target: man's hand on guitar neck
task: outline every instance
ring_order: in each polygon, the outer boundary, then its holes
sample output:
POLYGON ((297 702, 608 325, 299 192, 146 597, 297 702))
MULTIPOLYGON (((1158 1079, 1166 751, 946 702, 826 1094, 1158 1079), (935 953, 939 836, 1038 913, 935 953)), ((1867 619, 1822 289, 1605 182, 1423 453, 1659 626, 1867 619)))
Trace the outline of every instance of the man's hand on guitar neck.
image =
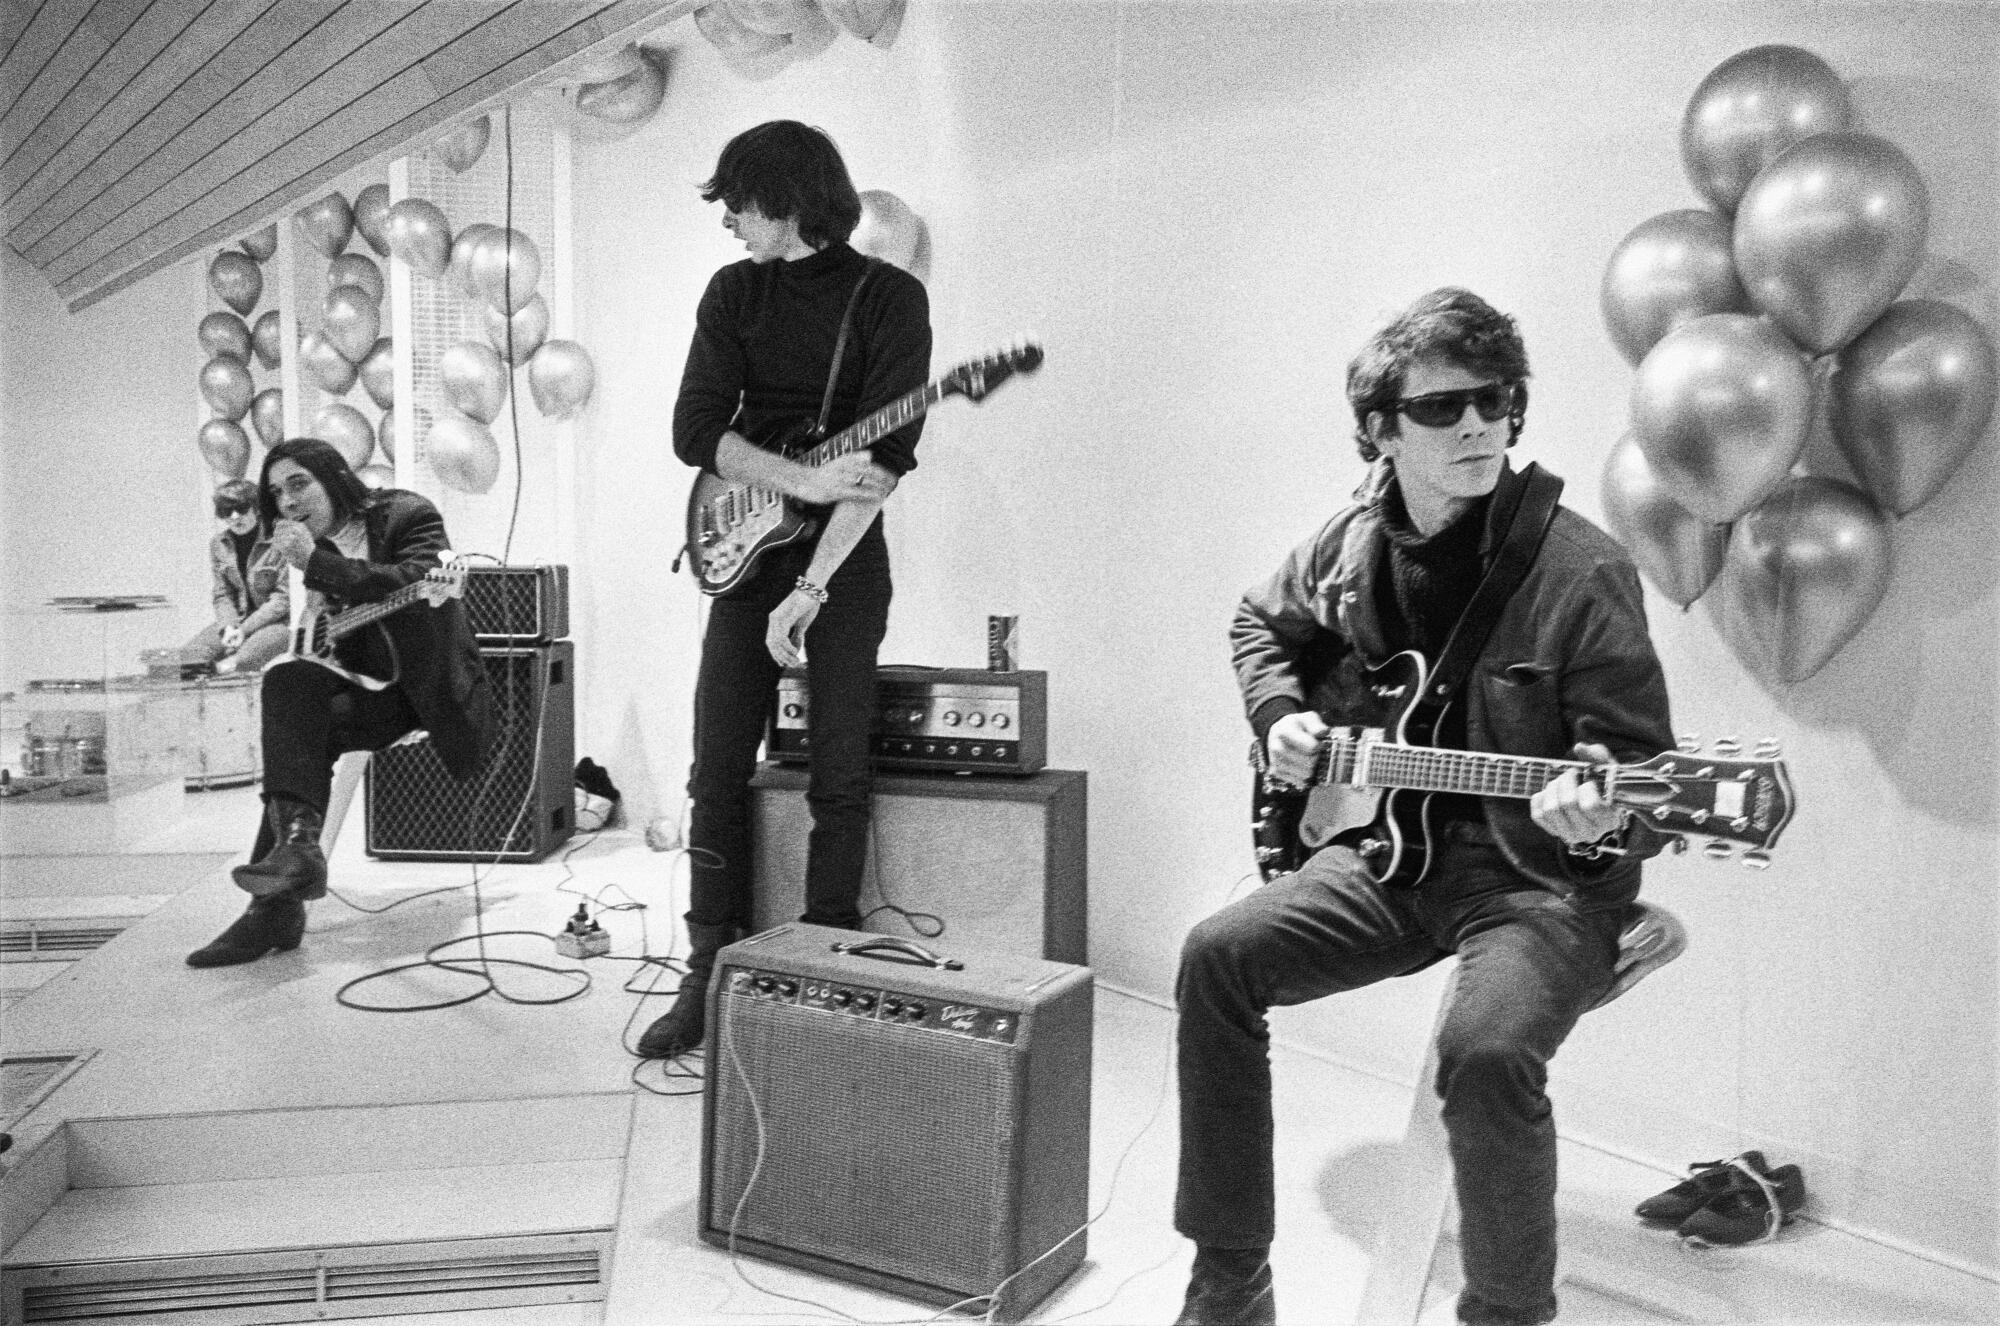
POLYGON ((1302 710, 1284 716, 1271 725, 1266 738, 1267 771, 1271 777, 1295 787, 1303 787, 1311 782, 1317 771, 1319 756, 1330 730, 1322 718, 1312 710, 1302 710))
POLYGON ((798 501, 818 506, 860 500, 878 502, 887 498, 897 486, 897 476, 875 463, 867 452, 856 452, 835 458, 819 466, 810 466, 758 447, 735 433, 725 433, 717 446, 716 473, 731 483, 748 483, 777 490, 798 501))
MULTIPOLYGON (((1536 824, 1574 850, 1586 849, 1621 826, 1621 810, 1606 798, 1599 784, 1570 768, 1530 798, 1530 814, 1536 824)), ((1573 749, 1573 758, 1594 766, 1612 764, 1611 751, 1601 744, 1578 743, 1573 749)))

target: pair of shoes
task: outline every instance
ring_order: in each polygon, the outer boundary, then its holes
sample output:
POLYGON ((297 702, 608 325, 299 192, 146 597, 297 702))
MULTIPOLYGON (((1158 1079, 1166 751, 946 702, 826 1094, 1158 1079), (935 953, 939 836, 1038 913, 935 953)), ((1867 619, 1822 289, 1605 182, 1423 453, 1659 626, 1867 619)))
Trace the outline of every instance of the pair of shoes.
POLYGON ((699 971, 691 970, 683 977, 674 1004, 668 1012, 653 1022, 640 1037, 636 1049, 638 1056, 645 1059, 671 1058, 699 1047, 705 1038, 705 1006, 709 972, 704 969, 699 971))
POLYGON ((306 909, 304 900, 296 894, 282 893, 253 898, 245 912, 212 942, 187 956, 186 964, 199 969, 242 964, 257 960, 269 952, 286 952, 299 948, 305 928, 306 909))
POLYGON ((1736 1171, 1739 1182, 1714 1197, 1678 1225, 1679 1237, 1696 1246, 1722 1245, 1736 1246, 1773 1239, 1780 1228, 1794 1219, 1804 1203, 1806 1195, 1802 1172, 1797 1165, 1781 1165, 1763 1174, 1746 1166, 1736 1171))
POLYGON ((1266 1247, 1243 1249, 1198 1245, 1183 1306, 1174 1326, 1276 1326, 1274 1286, 1266 1247))
POLYGON ((1744 1169, 1768 1175, 1769 1169, 1761 1151, 1751 1150, 1731 1159, 1697 1163, 1689 1166, 1690 1178, 1641 1202, 1634 1211, 1643 1220, 1678 1225, 1720 1195, 1746 1180, 1744 1169))
POLYGON ((328 877, 326 860, 320 845, 324 814, 317 807, 276 798, 266 807, 277 845, 261 860, 231 870, 236 885, 257 898, 289 893, 301 900, 313 900, 326 896, 328 877))

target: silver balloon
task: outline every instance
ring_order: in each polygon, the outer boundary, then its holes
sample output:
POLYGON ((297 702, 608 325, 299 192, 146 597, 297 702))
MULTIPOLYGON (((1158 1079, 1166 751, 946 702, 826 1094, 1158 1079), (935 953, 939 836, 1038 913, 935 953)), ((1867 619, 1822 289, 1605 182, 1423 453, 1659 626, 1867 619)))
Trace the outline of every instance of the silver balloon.
POLYGON ((391 462, 395 460, 396 444, 396 435, 395 412, 391 409, 387 409, 375 426, 378 446, 382 453, 391 462))
POLYGON ((368 462, 375 449, 376 442, 373 427, 360 410, 343 402, 333 402, 323 406, 314 419, 312 435, 333 445, 343 455, 351 469, 357 469, 368 462))
POLYGON ((381 489, 395 487, 395 476, 392 467, 379 463, 370 463, 360 467, 354 472, 369 489, 381 489))
POLYGON ((494 437, 484 424, 449 412, 433 424, 425 435, 423 445, 424 458, 442 482, 454 489, 469 493, 483 493, 490 490, 499 473, 501 456, 494 437))
POLYGON ((394 371, 393 338, 383 337, 376 340, 358 366, 358 376, 367 393, 377 406, 385 410, 392 408, 394 399, 394 371))
POLYGON ((232 250, 219 253, 211 262, 208 272, 209 284, 214 293, 239 315, 247 315, 257 304, 263 290, 263 278, 258 264, 246 254, 232 250))
POLYGON ((380 334, 381 318, 378 303, 359 286, 343 285, 331 291, 324 299, 322 329, 326 338, 341 355, 351 363, 357 364, 368 355, 380 334))
POLYGON ((392 253, 421 275, 433 279, 443 275, 452 257, 452 238, 447 217, 436 205, 424 199, 406 198, 394 204, 389 210, 385 224, 386 239, 392 253))
POLYGON ((438 369, 443 391, 447 401, 462 413, 483 424, 492 422, 505 402, 508 386, 508 372, 499 355, 486 345, 472 342, 460 342, 447 349, 440 357, 438 369))
POLYGON ((379 266, 371 259, 361 254, 344 254, 331 261, 328 270, 328 290, 332 291, 346 285, 364 289, 371 299, 379 305, 385 290, 385 281, 379 266))
POLYGON ((225 357, 247 364, 251 350, 251 332, 242 319, 233 313, 218 311, 206 315, 198 325, 197 336, 202 349, 212 358, 225 357))
POLYGON ((1795 683, 1813 676, 1861 628, 1884 595, 1893 569, 1887 519, 1858 491, 1842 482, 1814 476, 1792 477, 1733 527, 1723 570, 1708 598, 1723 636, 1760 677, 1771 683, 1795 683))
POLYGON ((594 365, 587 351, 573 340, 549 340, 537 350, 529 362, 528 373, 531 393, 539 411, 546 416, 558 419, 568 418, 583 408, 594 391, 595 375, 594 365))
POLYGON ((284 439, 284 414, 282 390, 274 387, 259 392, 253 400, 250 415, 254 427, 259 439, 266 448, 273 446, 284 439))
POLYGON ((239 359, 219 355, 204 365, 199 374, 199 391, 217 417, 231 421, 241 420, 249 410, 254 393, 254 386, 249 370, 239 359))
POLYGON ((386 256, 389 252, 386 230, 387 215, 390 205, 388 185, 377 182, 366 187, 355 197, 352 211, 355 229, 377 255, 386 256))
POLYGON ((1830 400, 1830 426, 1835 440, 1876 505, 1899 516, 1918 509, 1944 486, 1985 431, 1993 416, 2000 373, 1993 341, 1977 322, 1953 305, 1926 299, 1898 302, 1837 355, 1830 400))
POLYGON ((1870 134, 1830 133, 1801 142, 1758 175, 1744 195, 1736 215, 1733 246, 1738 274, 1752 301, 1800 344, 1816 354, 1830 352, 1849 341, 1888 307, 1920 264, 1928 228, 1928 193, 1912 162, 1894 145, 1870 134))
POLYGON ((353 232, 354 219, 351 207, 344 195, 335 191, 299 210, 294 219, 300 231, 321 254, 330 259, 344 252, 353 232))
POLYGON ((307 376, 323 390, 335 396, 343 395, 353 386, 357 376, 356 365, 343 356, 324 334, 316 331, 305 336, 300 345, 300 364, 307 376))
POLYGON ((495 229, 478 240, 471 251, 469 269, 472 285, 489 306, 510 314, 519 311, 533 299, 541 268, 539 252, 532 240, 520 231, 495 229))
POLYGON ((266 370, 280 367, 282 356, 281 316, 277 310, 270 310, 259 317, 251 332, 252 346, 259 362, 266 370))
POLYGON ((1768 45, 1746 50, 1721 63, 1703 79, 1685 110, 1680 131, 1681 156, 1689 179, 1700 194, 1726 214, 1733 211, 1753 178, 1793 145, 1815 135, 1848 129, 1853 116, 1851 101, 1842 80, 1822 59, 1798 46, 1768 45))
POLYGON ((269 259, 276 252, 277 242, 277 225, 273 223, 241 239, 240 246, 243 252, 259 263, 269 259))
POLYGON ((581 61, 569 63, 564 68, 564 82, 575 85, 613 82, 633 72, 641 63, 640 49, 636 43, 627 43, 623 46, 595 54, 581 61))
POLYGON ((794 60, 809 58, 822 52, 837 38, 840 30, 813 0, 720 0, 738 22, 753 32, 788 39, 790 54, 794 60))
POLYGON ((887 49, 894 41, 903 19, 907 0, 820 0, 820 4, 831 20, 843 30, 882 49, 887 49))
POLYGON ((694 12, 694 22, 697 30, 720 54, 733 71, 744 77, 759 79, 771 77, 788 65, 792 59, 791 40, 788 36, 759 33, 746 25, 723 3, 710 3, 694 12))
POLYGON ((898 196, 885 190, 868 190, 860 193, 861 216, 849 242, 857 252, 879 258, 907 271, 911 269, 924 236, 924 223, 898 196))
POLYGON ((489 118, 484 115, 455 127, 435 141, 433 149, 442 161, 455 173, 462 173, 476 163, 486 147, 490 137, 491 127, 489 118))
POLYGON ((1749 301, 1735 272, 1728 224, 1710 211, 1686 209, 1663 213, 1641 223, 1620 242, 1609 260, 1600 289, 1600 310, 1613 341, 1628 362, 1636 365, 1660 338, 1681 323, 1713 313, 1750 311, 1749 301))
POLYGON ((574 91, 574 103, 578 111, 604 122, 625 125, 640 123, 655 113, 663 101, 667 75, 667 60, 664 54, 641 50, 635 67, 620 77, 608 81, 582 84, 574 91))
POLYGON ((1783 480, 1805 444, 1811 417, 1811 386, 1805 358, 1766 320, 1743 314, 1713 314, 1690 321, 1665 336, 1641 362, 1634 380, 1630 407, 1634 435, 1653 471, 1678 503, 1709 523, 1728 523, 1755 505, 1783 480))
POLYGON ((482 325, 487 339, 511 366, 517 367, 528 360, 546 339, 549 326, 549 312, 545 300, 538 295, 509 319, 493 307, 481 308, 482 325), (510 333, 512 340, 510 354, 509 339, 510 333))
POLYGON ((1668 599, 1684 609, 1702 595, 1721 568, 1730 527, 1706 523, 1678 503, 1652 470, 1634 437, 1628 433, 1611 448, 1600 490, 1609 531, 1631 552, 1638 569, 1668 599))
POLYGON ((197 437, 198 448, 211 470, 219 476, 231 479, 242 478, 247 469, 250 452, 248 439, 239 424, 223 419, 213 419, 200 426, 197 437))

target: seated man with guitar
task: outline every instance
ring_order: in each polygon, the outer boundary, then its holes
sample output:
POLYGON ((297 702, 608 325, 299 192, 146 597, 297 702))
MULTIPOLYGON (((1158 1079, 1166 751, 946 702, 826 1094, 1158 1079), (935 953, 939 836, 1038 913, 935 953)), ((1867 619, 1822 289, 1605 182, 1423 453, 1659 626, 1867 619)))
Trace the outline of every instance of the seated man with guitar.
POLYGON ((1459 958, 1455 993, 1440 1022, 1438 1080, 1459 1202, 1465 1284, 1457 1317, 1469 1323, 1538 1323, 1554 1318, 1556 1136, 1544 1087, 1547 1064, 1583 1012, 1615 992, 1621 931, 1634 911, 1642 861, 1667 840, 1606 792, 1617 762, 1643 760, 1673 747, 1664 677, 1648 634, 1638 576, 1619 544, 1555 500, 1562 484, 1533 464, 1518 472, 1506 460, 1526 416, 1528 361, 1515 322, 1464 289, 1428 293, 1375 335, 1350 364, 1346 383, 1362 458, 1376 463, 1355 504, 1334 517, 1243 598, 1231 627, 1232 653, 1266 790, 1342 783, 1332 807, 1264 805, 1258 835, 1267 886, 1198 923, 1185 942, 1178 981, 1181 1150, 1175 1226, 1199 1246, 1181 1322, 1271 1322, 1275 1315, 1268 1251, 1275 1229, 1267 1012, 1459 958))
POLYGON ((892 582, 880 506, 913 465, 921 413, 859 449, 801 460, 830 432, 924 387, 932 346, 924 285, 903 269, 861 256, 846 242, 860 220, 860 202, 838 150, 825 132, 793 121, 770 121, 745 131, 727 143, 700 195, 725 207, 723 223, 750 255, 714 273, 701 299, 673 419, 675 453, 699 471, 687 545, 702 589, 712 595, 694 703, 688 969, 673 1006, 641 1035, 638 1052, 664 1058, 699 1046, 705 1035, 705 991, 715 954, 751 924, 750 783, 782 667, 806 661, 812 758, 805 921, 855 928, 872 811, 871 749, 878 647, 886 632, 892 582), (720 559, 716 521, 766 508, 803 518, 774 525, 769 539, 720 559), (710 499, 702 482, 712 476, 741 488, 710 499))
POLYGON ((246 913, 186 961, 196 967, 235 965, 299 946, 304 930, 307 903, 327 892, 327 865, 319 842, 335 761, 344 751, 381 749, 417 729, 425 729, 449 773, 463 780, 479 771, 494 737, 494 703, 461 602, 464 568, 440 566, 448 542, 442 516, 428 500, 408 490, 367 488, 333 446, 312 438, 277 443, 265 455, 259 485, 260 517, 274 551, 303 573, 310 600, 288 652, 262 673, 261 716, 265 811, 249 863, 232 871, 236 884, 253 896, 246 913))

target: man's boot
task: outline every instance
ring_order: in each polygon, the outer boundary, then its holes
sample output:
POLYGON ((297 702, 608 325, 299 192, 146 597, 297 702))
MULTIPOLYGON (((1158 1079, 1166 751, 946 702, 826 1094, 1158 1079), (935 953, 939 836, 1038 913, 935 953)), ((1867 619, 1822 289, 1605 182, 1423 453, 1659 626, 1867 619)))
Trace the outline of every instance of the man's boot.
POLYGON ((322 897, 327 893, 327 864, 319 842, 324 820, 321 810, 306 804, 279 798, 268 803, 267 810, 276 845, 262 860, 233 869, 232 875, 236 885, 257 898, 288 893, 305 902, 322 897))
POLYGON ((272 951, 289 951, 298 948, 305 928, 306 910, 304 901, 292 892, 252 898, 245 913, 209 944, 188 955, 186 962, 190 967, 203 968, 235 965, 253 961, 272 951))
POLYGON ((1240 1249, 1198 1245, 1184 1304, 1174 1326, 1276 1326, 1274 1289, 1267 1247, 1240 1249))
POLYGON ((716 953, 738 935, 734 925, 705 925, 689 923, 691 951, 687 961, 688 970, 683 977, 673 1006, 647 1028, 638 1041, 637 1052, 641 1058, 671 1058, 700 1046, 705 1038, 706 993, 716 953))

